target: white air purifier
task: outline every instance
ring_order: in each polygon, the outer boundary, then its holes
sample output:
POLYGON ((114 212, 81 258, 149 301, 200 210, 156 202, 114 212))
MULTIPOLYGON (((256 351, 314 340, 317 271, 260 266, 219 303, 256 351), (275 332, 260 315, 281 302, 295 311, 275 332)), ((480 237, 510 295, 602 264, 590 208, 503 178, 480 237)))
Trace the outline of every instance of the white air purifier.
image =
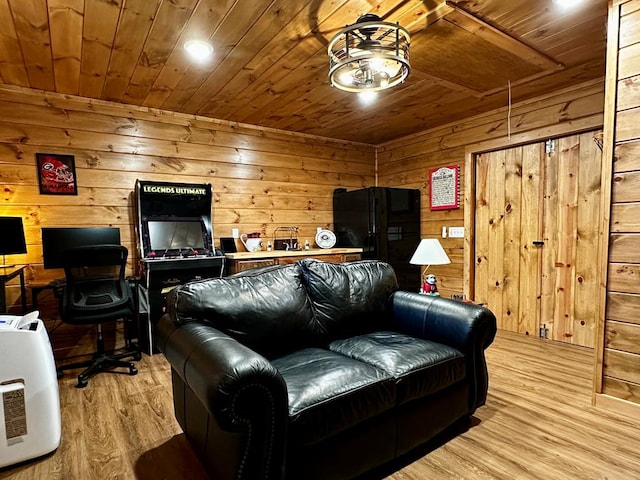
POLYGON ((42 456, 51 452, 59 446, 61 435, 61 420, 56 368, 52 350, 46 330, 36 311, 23 317, 17 316, 0 315, 0 468, 42 456))

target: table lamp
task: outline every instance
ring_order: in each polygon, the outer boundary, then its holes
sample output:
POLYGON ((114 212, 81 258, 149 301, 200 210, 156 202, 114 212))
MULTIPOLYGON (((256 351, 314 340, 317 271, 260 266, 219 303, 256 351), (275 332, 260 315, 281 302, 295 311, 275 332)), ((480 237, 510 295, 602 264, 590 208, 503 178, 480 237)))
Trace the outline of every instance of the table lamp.
POLYGON ((2 268, 8 268, 16 265, 6 265, 6 255, 27 253, 22 217, 0 217, 0 254, 3 257, 2 268))
POLYGON ((438 296, 437 281, 434 274, 427 274, 428 266, 447 264, 452 263, 441 245, 438 239, 422 239, 411 259, 409 263, 416 265, 426 266, 422 273, 424 280, 421 288, 420 293, 438 296))

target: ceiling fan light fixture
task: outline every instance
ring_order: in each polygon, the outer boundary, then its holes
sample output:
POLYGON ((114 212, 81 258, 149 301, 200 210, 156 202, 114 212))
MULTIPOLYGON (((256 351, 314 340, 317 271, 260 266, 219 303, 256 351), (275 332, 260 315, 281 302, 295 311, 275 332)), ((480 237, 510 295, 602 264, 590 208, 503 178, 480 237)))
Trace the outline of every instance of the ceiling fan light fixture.
POLYGON ((353 82, 353 72, 345 71, 340 74, 340 80, 339 78, 340 83, 345 84, 352 84, 353 82))
POLYGON ((329 71, 329 80, 331 85, 339 89, 350 92, 378 91, 393 87, 405 81, 410 72, 409 52, 410 38, 408 31, 399 25, 382 21, 377 15, 367 14, 362 16, 353 24, 346 27, 336 34, 331 40, 328 47, 328 53, 330 62, 329 71))
POLYGON ((389 82, 389 76, 386 72, 382 72, 380 75, 380 86, 383 88, 388 88, 389 82))
POLYGON ((372 103, 376 100, 378 93, 377 91, 369 90, 363 90, 358 93, 358 97, 361 103, 365 105, 368 105, 372 103))
POLYGON ((194 60, 202 62, 211 56, 213 52, 213 46, 208 43, 204 41, 198 40, 190 40, 184 43, 184 48, 187 52, 194 60))

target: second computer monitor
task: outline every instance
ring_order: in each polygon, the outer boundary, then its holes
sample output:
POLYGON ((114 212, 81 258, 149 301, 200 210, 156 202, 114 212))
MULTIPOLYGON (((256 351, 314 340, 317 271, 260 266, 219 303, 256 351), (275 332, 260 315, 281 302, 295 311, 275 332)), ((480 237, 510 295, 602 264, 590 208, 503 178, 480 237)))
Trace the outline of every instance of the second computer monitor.
POLYGON ((42 231, 43 260, 45 269, 63 268, 62 259, 61 255, 63 250, 70 248, 91 245, 112 244, 121 245, 119 228, 115 227, 44 227, 42 231))

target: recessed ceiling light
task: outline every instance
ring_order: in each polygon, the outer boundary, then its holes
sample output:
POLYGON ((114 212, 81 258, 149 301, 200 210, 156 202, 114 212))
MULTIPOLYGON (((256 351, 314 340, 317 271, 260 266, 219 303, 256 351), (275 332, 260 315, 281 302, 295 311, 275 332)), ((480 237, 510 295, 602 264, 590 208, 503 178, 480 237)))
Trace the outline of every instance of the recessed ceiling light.
POLYGON ((560 7, 566 9, 574 7, 578 5, 584 1, 582 0, 553 0, 553 4, 554 3, 560 7))
POLYGON ((185 49, 191 57, 197 61, 205 61, 213 52, 213 47, 209 43, 199 40, 190 40, 185 43, 184 46, 185 49))

